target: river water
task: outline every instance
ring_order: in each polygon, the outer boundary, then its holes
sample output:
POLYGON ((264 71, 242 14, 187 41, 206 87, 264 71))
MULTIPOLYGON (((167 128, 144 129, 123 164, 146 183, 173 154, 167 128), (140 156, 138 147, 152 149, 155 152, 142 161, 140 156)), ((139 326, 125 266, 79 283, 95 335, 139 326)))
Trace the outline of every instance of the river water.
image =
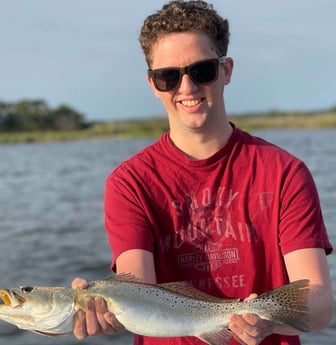
MULTIPOLYGON (((103 222, 103 190, 106 177, 117 164, 147 145, 153 142, 153 138, 124 140, 119 139, 48 143, 10 144, 0 145, 0 287, 9 287, 21 285, 53 285, 68 286, 76 275, 90 280, 101 279, 110 275, 109 266, 111 255, 107 242, 103 222)), ((332 243, 336 248, 336 128, 325 130, 264 130, 253 133, 281 146, 304 160, 312 172, 318 188, 326 223, 332 243)), ((126 332, 118 335, 94 337, 79 341, 72 336, 51 338, 19 330, 15 327, 0 321, 0 344, 23 345, 77 345, 86 344, 105 345, 109 344, 128 345, 132 343, 131 335, 126 332)), ((325 331, 303 336, 302 343, 306 345, 334 344, 336 340, 336 319, 325 331)), ((336 256, 331 254, 328 258, 330 266, 333 284, 336 285, 336 256)))

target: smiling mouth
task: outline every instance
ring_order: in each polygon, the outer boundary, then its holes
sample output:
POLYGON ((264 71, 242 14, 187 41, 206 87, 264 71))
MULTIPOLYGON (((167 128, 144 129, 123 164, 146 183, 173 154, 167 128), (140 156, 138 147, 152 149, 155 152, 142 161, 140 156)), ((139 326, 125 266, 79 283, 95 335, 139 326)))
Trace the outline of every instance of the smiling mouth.
POLYGON ((203 100, 203 98, 198 98, 200 99, 186 100, 182 100, 180 103, 184 106, 188 107, 192 107, 197 105, 201 103, 203 100))

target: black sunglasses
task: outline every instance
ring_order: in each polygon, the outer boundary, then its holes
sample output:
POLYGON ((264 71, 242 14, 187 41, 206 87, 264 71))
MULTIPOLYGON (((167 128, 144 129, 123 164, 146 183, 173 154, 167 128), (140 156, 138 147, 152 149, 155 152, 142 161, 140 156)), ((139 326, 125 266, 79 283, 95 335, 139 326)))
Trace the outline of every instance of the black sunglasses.
POLYGON ((151 70, 150 68, 148 71, 148 75, 152 78, 155 88, 161 92, 165 92, 173 90, 179 87, 184 74, 188 74, 188 75, 195 84, 203 84, 201 85, 209 84, 217 80, 218 76, 218 65, 226 63, 226 57, 224 56, 219 57, 220 58, 206 60, 197 62, 185 67, 181 68, 174 67, 168 68, 163 68, 151 70))

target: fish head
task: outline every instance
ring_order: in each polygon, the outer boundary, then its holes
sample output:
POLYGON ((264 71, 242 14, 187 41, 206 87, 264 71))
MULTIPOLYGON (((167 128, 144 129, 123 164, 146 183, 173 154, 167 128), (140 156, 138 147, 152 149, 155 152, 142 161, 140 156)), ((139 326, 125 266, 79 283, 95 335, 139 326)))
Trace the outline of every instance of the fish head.
POLYGON ((75 312, 74 303, 74 294, 72 289, 61 287, 41 287, 19 286, 21 287, 0 290, 0 296, 3 302, 0 306, 0 319, 15 325, 20 328, 43 334, 52 335, 56 335, 70 333, 72 328, 72 318, 75 312))
POLYGON ((51 291, 46 289, 35 287, 21 286, 17 288, 0 290, 0 295, 3 301, 5 306, 18 310, 21 313, 25 313, 29 314, 38 310, 41 313, 47 313, 50 309, 52 305, 53 299, 53 295, 51 291))

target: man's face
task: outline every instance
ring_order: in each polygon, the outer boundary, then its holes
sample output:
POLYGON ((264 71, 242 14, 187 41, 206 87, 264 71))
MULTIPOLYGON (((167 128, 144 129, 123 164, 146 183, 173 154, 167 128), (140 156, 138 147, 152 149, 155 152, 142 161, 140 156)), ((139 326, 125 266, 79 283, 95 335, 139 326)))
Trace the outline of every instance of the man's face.
MULTIPOLYGON (((218 76, 217 80, 210 84, 204 85, 193 82, 188 74, 183 74, 180 86, 173 90, 165 92, 160 91, 156 89, 151 77, 148 77, 148 81, 155 95, 160 98, 167 111, 169 119, 171 131, 176 129, 191 130, 204 130, 219 124, 225 116, 224 102, 223 97, 224 85, 229 84, 233 65, 231 58, 226 63, 218 65, 218 76)), ((174 33, 165 35, 156 42, 152 50, 152 70, 170 67, 185 67, 200 61, 218 58, 215 48, 210 39, 205 35, 198 33, 187 32, 183 33, 174 33)))

